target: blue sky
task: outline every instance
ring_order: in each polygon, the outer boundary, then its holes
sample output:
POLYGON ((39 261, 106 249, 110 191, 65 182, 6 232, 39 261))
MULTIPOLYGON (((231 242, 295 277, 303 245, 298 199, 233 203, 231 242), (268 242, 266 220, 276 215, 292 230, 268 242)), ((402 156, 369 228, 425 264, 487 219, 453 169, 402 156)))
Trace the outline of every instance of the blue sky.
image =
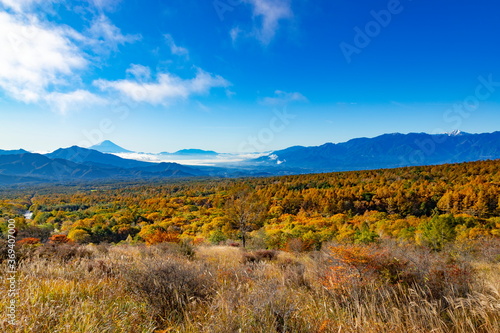
POLYGON ((75 145, 87 146, 109 139, 130 150, 149 152, 173 151, 185 148, 197 148, 236 153, 275 150, 294 145, 315 145, 392 132, 447 132, 457 129, 469 132, 490 132, 500 129, 500 4, 490 0, 467 1, 393 0, 387 1, 309 0, 98 0, 78 1, 50 0, 0 0, 0 149, 23 148, 34 151, 45 151, 75 145))

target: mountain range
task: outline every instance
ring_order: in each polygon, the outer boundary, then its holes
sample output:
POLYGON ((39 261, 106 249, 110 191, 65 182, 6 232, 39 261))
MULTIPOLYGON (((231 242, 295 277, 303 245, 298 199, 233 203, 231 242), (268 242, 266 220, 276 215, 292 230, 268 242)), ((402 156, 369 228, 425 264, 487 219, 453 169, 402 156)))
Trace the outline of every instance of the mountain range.
MULTIPOLYGON (((128 150, 116 144, 109 140, 105 140, 98 144, 92 146, 87 149, 89 149, 97 151, 103 153, 118 154, 131 153, 135 153, 134 151, 128 150)), ((218 155, 218 153, 214 151, 205 150, 197 149, 183 149, 175 152, 174 153, 164 152, 159 153, 159 155, 183 155, 181 156, 190 155, 218 155)))
MULTIPOLYGON (((455 131, 451 133, 434 135, 423 133, 395 134, 386 134, 373 138, 359 138, 336 144, 332 143, 311 147, 296 146, 274 151, 255 159, 250 159, 237 163, 222 163, 215 166, 189 166, 171 162, 154 163, 123 158, 113 154, 134 153, 117 145, 110 141, 105 141, 98 145, 87 148, 75 146, 59 149, 47 154, 31 153, 25 150, 0 150, 0 185, 45 182, 64 182, 108 180, 141 180, 162 179, 176 177, 226 177, 259 176, 370 169, 451 163, 500 158, 500 132, 473 134, 455 131)), ((217 157, 219 153, 195 149, 185 149, 172 154, 194 157, 205 156, 217 157)), ((163 155, 171 153, 159 153, 163 155)))
POLYGON ((159 154, 164 155, 180 155, 184 156, 188 155, 193 156, 213 156, 218 155, 218 153, 214 151, 203 150, 199 149, 183 149, 177 151, 173 153, 163 152, 159 154))
POLYGON ((336 144, 328 143, 314 147, 295 146, 282 150, 278 150, 249 162, 265 167, 274 167, 274 169, 299 169, 305 172, 323 172, 391 168, 408 166, 453 163, 500 158, 500 132, 473 134, 457 131, 449 133, 432 135, 424 133, 395 134, 386 134, 373 138, 359 138, 336 144))
MULTIPOLYGON (((28 153, 20 154, 0 155, 0 184, 11 184, 31 182, 68 182, 82 180, 115 180, 163 178, 168 177, 189 177, 198 176, 197 172, 189 173, 190 168, 174 163, 163 163, 138 167, 118 167, 104 162, 115 156, 81 148, 77 151, 82 151, 95 159, 95 154, 103 154, 103 159, 102 163, 98 163, 79 156, 70 156, 74 159, 80 159, 79 164, 70 160, 56 157, 58 155, 64 155, 68 156, 76 150, 73 146, 72 148, 59 149, 55 155, 46 156, 40 154, 28 153), (158 169, 151 171, 147 169, 153 166, 158 169)), ((122 160, 124 165, 129 161, 116 157, 122 160)), ((112 161, 117 165, 116 161, 112 161)))

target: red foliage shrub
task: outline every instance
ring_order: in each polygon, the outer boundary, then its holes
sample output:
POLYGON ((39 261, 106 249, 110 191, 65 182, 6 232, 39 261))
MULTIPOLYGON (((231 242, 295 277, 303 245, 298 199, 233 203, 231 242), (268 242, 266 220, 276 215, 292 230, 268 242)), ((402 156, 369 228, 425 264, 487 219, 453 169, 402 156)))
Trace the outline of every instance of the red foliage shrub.
POLYGON ((24 238, 16 242, 19 245, 36 245, 41 244, 41 240, 39 238, 29 237, 28 238, 24 238))
POLYGON ((464 295, 469 291, 473 275, 473 268, 465 262, 450 258, 448 254, 442 253, 430 252, 426 249, 413 247, 369 246, 355 245, 338 245, 329 247, 328 267, 323 275, 322 284, 329 290, 342 292, 350 288, 361 288, 375 285, 382 286, 399 285, 413 288, 417 287, 425 292, 428 297, 435 299, 440 298, 449 293, 464 295))

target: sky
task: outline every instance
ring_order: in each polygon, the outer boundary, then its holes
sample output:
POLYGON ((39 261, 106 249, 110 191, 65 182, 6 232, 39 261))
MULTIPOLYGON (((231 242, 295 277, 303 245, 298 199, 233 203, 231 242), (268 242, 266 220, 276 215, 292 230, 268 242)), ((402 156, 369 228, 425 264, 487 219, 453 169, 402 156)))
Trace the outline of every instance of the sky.
POLYGON ((500 130, 500 2, 488 0, 467 1, 395 0, 142 0, 0 0, 0 149, 26 149, 32 151, 49 151, 74 145, 87 147, 107 139, 127 149, 140 152, 172 152, 180 149, 195 148, 228 153, 241 153, 277 150, 296 145, 312 146, 330 142, 343 142, 355 137, 373 137, 384 133, 409 132, 443 133, 455 130, 476 133, 500 130))

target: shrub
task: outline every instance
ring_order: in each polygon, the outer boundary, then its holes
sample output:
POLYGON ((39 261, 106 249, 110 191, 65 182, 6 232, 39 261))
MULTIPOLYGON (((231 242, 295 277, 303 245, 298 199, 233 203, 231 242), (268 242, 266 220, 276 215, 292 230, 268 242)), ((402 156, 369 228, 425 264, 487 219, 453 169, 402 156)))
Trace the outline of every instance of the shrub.
POLYGON ((146 246, 141 246, 137 247, 141 252, 142 257, 148 257, 152 258, 169 256, 178 258, 182 257, 186 257, 189 259, 193 259, 195 255, 195 251, 194 248, 189 241, 183 240, 178 243, 166 242, 159 243, 145 247, 146 246))
POLYGON ((366 286, 369 282, 373 281, 373 275, 377 268, 374 260, 374 256, 371 252, 368 247, 357 245, 340 245, 329 247, 329 257, 328 262, 330 263, 327 271, 323 279, 323 283, 326 288, 330 290, 343 290, 344 286, 349 285, 353 287, 359 287, 366 286))
POLYGON ((98 260, 94 261, 91 261, 87 263, 87 272, 91 273, 92 272, 98 276, 103 277, 111 277, 115 276, 113 266, 109 263, 107 263, 103 260, 98 260))
POLYGON ((49 243, 52 244, 62 244, 69 243, 72 241, 65 235, 61 234, 57 234, 50 237, 49 238, 49 243))
POLYGON ((442 250, 445 244, 454 240, 456 235, 455 228, 457 222, 453 215, 434 215, 430 221, 421 224, 420 228, 421 230, 421 238, 420 243, 429 247, 434 250, 442 250))
POLYGON ((0 237, 0 248, 3 250, 0 250, 0 261, 4 261, 4 260, 8 259, 8 255, 7 246, 8 244, 7 239, 0 237))
POLYGON ((299 238, 294 238, 287 241, 284 251, 289 252, 300 252, 309 251, 313 249, 313 245, 314 245, 313 241, 309 240, 305 241, 299 238))
POLYGON ((192 259, 194 258, 196 253, 195 252, 193 245, 189 242, 187 241, 183 241, 179 243, 179 253, 188 258, 188 259, 192 259))
POLYGON ((465 296, 470 289, 474 273, 472 267, 466 262, 452 257, 444 253, 433 252, 429 249, 406 246, 405 248, 395 247, 386 244, 384 247, 375 246, 345 245, 330 246, 328 252, 328 266, 322 278, 322 283, 326 289, 334 292, 345 293, 357 288, 371 287, 375 285, 382 286, 395 286, 417 288, 423 291, 429 299, 439 299, 447 295, 454 295, 465 296))
POLYGON ((277 255, 277 252, 273 250, 258 250, 256 251, 243 253, 243 257, 242 259, 243 263, 251 263, 264 261, 268 260, 272 260, 276 259, 277 255))
POLYGON ((282 271, 283 277, 285 284, 292 287, 296 286, 300 287, 303 286, 310 287, 305 277, 305 266, 301 263, 299 261, 293 260, 289 258, 286 258, 278 263, 279 267, 282 271))
POLYGON ((167 242, 170 243, 176 243, 180 242, 179 234, 172 233, 157 229, 155 232, 145 238, 146 242, 147 245, 151 245, 161 243, 167 242))
POLYGON ((29 238, 24 238, 16 242, 17 244, 21 246, 26 245, 37 245, 41 243, 41 242, 40 238, 28 237, 29 238))
POLYGON ((42 245, 39 238, 29 237, 28 238, 24 238, 16 242, 17 247, 16 256, 17 257, 19 261, 25 260, 32 257, 36 250, 36 249, 42 245))
POLYGON ((38 226, 30 225, 26 225, 20 230, 17 236, 17 238, 38 238, 42 241, 44 242, 50 237, 52 230, 53 232, 53 227, 50 225, 36 225, 38 226))
POLYGON ((201 237, 196 237, 198 238, 194 238, 193 241, 193 245, 201 245, 205 243, 205 238, 201 237))
POLYGON ((213 230, 215 231, 211 231, 209 236, 208 239, 212 244, 219 244, 224 241, 228 239, 227 238, 220 230, 213 230))
POLYGON ((64 262, 68 262, 74 259, 87 258, 92 258, 92 252, 83 246, 76 245, 72 243, 53 244, 47 243, 37 248, 33 255, 40 258, 45 258, 51 260, 56 260, 64 262))
POLYGON ((91 238, 91 236, 86 230, 80 229, 72 229, 69 233, 67 237, 72 241, 76 242, 77 243, 86 243, 90 242, 91 238))
POLYGON ((163 261, 149 260, 141 265, 137 265, 132 268, 128 267, 123 267, 122 274, 129 290, 141 299, 148 302, 159 323, 165 320, 177 322, 182 320, 189 305, 209 300, 213 293, 213 283, 212 276, 206 268, 194 265, 193 263, 177 262, 171 259, 163 261))
POLYGON ((181 240, 178 233, 171 232, 158 225, 149 225, 142 228, 138 235, 141 238, 145 241, 147 245, 151 245, 166 242, 177 243, 181 240))

